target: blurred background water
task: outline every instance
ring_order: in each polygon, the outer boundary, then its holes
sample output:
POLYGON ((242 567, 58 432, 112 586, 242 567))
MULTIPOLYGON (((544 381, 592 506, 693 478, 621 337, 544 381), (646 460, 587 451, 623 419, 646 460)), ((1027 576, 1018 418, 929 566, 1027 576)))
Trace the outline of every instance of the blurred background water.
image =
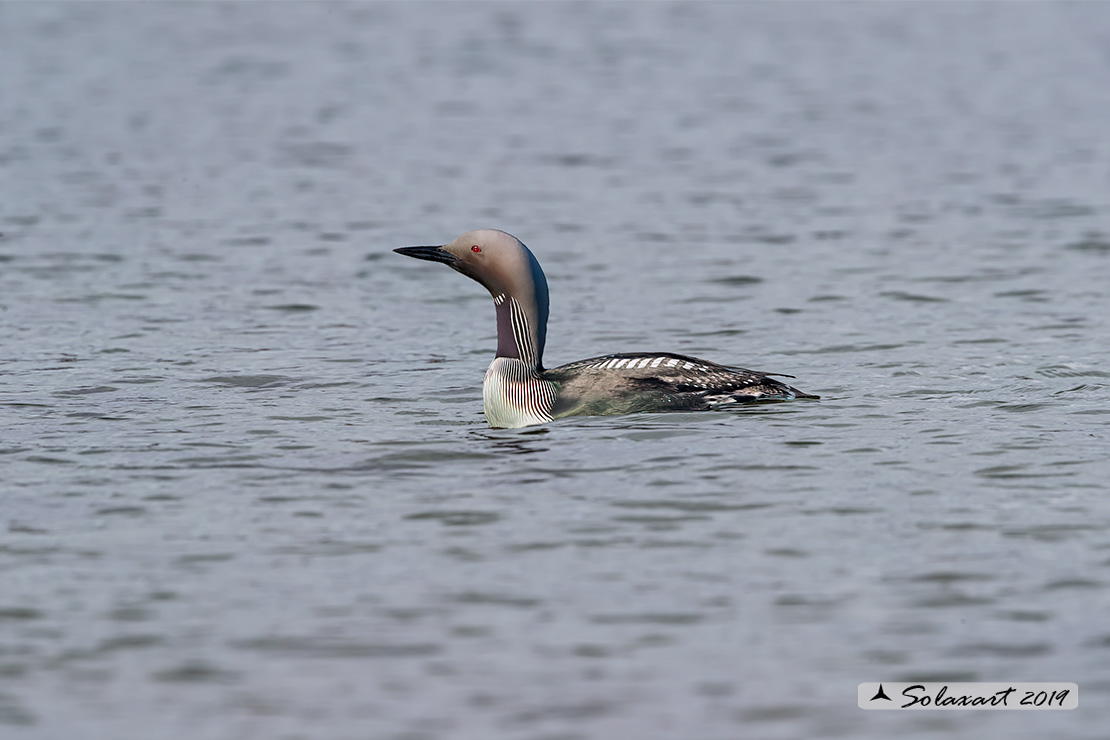
POLYGON ((1104 738, 1110 724, 1110 461, 1110 134, 1110 4, 936 4, 2 3, 0 19, 0 736, 17 738, 563 738, 1104 738), (481 415, 481 380, 496 343, 493 310, 483 289, 448 270, 393 255, 394 246, 440 243, 487 225, 519 235, 545 265, 552 294, 548 365, 616 351, 663 350, 798 376, 796 385, 824 399, 723 413, 580 418, 520 431, 488 430, 481 415), (1074 712, 873 713, 855 707, 859 681, 1076 681, 1081 707, 1074 712))

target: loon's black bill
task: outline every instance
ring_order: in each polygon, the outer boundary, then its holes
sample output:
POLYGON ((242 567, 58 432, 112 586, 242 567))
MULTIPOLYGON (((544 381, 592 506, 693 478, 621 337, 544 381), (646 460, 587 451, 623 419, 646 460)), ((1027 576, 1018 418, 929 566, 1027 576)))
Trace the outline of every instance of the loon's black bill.
POLYGON ((450 264, 459 260, 457 257, 439 246, 415 246, 411 247, 398 248, 393 250, 397 253, 419 259, 450 264))

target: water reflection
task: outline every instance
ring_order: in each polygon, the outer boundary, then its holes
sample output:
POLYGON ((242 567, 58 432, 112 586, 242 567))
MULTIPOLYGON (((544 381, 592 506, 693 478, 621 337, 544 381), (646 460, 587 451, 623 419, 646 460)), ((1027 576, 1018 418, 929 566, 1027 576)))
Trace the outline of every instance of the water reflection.
POLYGON ((509 432, 497 432, 489 430, 472 430, 467 434, 471 439, 482 440, 486 448, 495 450, 500 453, 519 455, 543 453, 550 449, 550 444, 546 438, 551 433, 549 429, 541 427, 509 432))

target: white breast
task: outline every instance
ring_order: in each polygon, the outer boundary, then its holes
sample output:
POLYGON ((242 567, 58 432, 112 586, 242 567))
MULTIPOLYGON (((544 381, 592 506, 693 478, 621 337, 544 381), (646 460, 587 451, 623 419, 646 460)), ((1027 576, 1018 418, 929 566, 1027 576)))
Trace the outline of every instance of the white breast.
POLYGON ((484 412, 489 426, 496 428, 517 428, 546 423, 552 421, 551 413, 556 395, 556 387, 554 383, 540 379, 534 370, 519 359, 498 357, 493 360, 486 373, 483 385, 484 412))

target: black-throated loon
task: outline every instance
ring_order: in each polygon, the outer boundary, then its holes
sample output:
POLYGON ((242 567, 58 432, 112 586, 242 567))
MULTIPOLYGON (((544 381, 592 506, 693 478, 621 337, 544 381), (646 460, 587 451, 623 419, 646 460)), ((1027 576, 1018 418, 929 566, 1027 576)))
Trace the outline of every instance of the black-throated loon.
POLYGON ((498 343, 496 355, 485 375, 483 387, 484 413, 491 428, 517 428, 546 423, 565 416, 621 414, 643 412, 716 410, 752 401, 819 397, 802 392, 760 372, 724 366, 691 357, 664 352, 620 353, 591 358, 545 370, 542 364, 549 307, 547 280, 536 258, 520 240, 503 231, 487 229, 467 232, 445 246, 419 246, 394 249, 399 254, 442 263, 484 285, 491 293, 496 309, 498 343))

